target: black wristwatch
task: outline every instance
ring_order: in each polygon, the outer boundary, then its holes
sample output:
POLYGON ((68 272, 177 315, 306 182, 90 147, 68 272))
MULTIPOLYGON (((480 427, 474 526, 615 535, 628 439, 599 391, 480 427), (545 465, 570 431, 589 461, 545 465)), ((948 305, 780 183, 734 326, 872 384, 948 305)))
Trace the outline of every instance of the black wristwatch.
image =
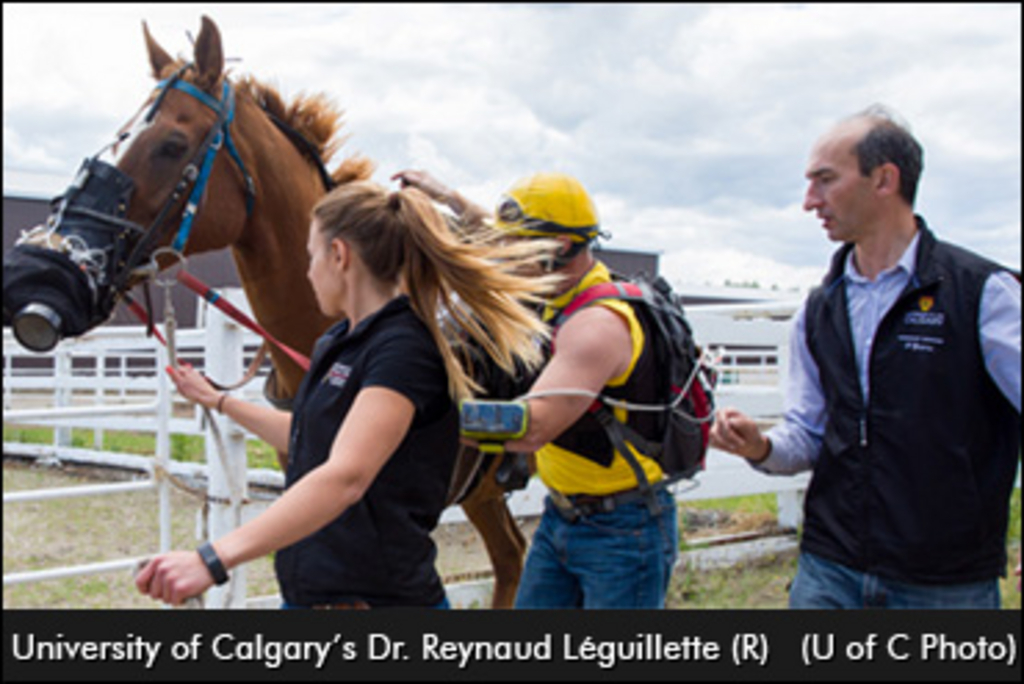
POLYGON ((228 582, 229 578, 228 574, 221 560, 212 546, 208 541, 196 549, 211 575, 216 585, 222 585, 228 582))

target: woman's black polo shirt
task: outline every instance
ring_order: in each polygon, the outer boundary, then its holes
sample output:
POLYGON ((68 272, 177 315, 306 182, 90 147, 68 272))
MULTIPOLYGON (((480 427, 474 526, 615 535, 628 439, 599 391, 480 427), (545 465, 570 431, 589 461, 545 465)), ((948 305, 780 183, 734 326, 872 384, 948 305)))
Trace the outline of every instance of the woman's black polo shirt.
POLYGON ((334 326, 317 342, 309 372, 300 386, 294 406, 286 486, 290 486, 327 459, 336 434, 361 388, 386 387, 407 397, 417 410, 410 430, 363 497, 325 528, 277 553, 275 565, 282 594, 287 603, 305 606, 361 599, 373 606, 406 605, 436 606, 444 598, 444 589, 435 569, 436 548, 430 536, 443 510, 458 446, 458 416, 448 393, 447 376, 442 357, 426 325, 413 313, 407 297, 401 295, 350 331, 348 320, 334 326))

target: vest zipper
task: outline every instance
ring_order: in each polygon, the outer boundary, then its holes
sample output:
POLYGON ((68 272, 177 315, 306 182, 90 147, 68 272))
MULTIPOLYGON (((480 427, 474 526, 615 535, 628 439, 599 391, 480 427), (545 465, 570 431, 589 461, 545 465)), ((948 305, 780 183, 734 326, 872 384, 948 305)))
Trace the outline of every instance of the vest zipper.
POLYGON ((859 422, 860 444, 861 447, 866 448, 868 445, 868 434, 867 417, 863 416, 859 422))

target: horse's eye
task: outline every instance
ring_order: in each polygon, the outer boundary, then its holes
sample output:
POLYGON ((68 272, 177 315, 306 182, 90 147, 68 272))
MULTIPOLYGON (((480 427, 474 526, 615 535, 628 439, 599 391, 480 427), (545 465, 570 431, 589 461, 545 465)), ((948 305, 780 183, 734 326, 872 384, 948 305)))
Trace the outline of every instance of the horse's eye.
POLYGON ((162 142, 158 149, 159 156, 171 159, 181 159, 186 153, 188 148, 186 143, 180 140, 172 138, 162 142))

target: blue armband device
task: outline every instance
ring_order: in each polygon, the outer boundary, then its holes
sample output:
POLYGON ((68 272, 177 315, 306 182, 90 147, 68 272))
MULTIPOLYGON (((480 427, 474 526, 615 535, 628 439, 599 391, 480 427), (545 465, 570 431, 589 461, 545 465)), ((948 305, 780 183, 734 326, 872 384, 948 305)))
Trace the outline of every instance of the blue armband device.
POLYGON ((460 403, 460 432, 463 437, 479 442, 481 451, 500 452, 504 450, 504 443, 522 438, 527 433, 529 411, 526 403, 522 401, 499 401, 465 400, 460 403))

